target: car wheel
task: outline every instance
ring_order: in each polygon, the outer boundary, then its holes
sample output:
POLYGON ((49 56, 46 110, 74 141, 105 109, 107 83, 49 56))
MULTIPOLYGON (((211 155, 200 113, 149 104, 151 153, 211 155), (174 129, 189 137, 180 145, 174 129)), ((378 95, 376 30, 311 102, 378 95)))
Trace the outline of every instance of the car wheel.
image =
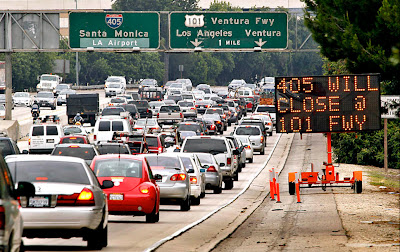
POLYGON ((266 154, 265 153, 265 149, 263 148, 260 153, 262 155, 266 154))
POLYGON ((157 203, 155 203, 153 210, 151 213, 146 215, 146 223, 154 223, 159 221, 159 213, 160 212, 156 213, 157 207, 157 203))
POLYGON ((57 106, 61 106, 63 104, 58 102, 57 101, 57 106))
POLYGON ((236 172, 234 177, 233 178, 234 181, 238 181, 238 172, 236 172))
POLYGON ((250 158, 249 161, 249 163, 253 163, 253 158, 250 158))
POLYGON ((192 197, 194 198, 191 198, 191 204, 196 205, 200 205, 201 198, 200 197, 200 196, 196 198, 192 197))
POLYGON ((229 190, 233 188, 233 180, 226 180, 225 182, 224 180, 225 185, 225 189, 229 190))
POLYGON ((231 122, 228 122, 228 126, 231 126, 231 122))
POLYGON ((204 198, 206 194, 205 195, 205 191, 202 191, 200 195, 200 198, 204 198))
POLYGON ((222 193, 222 187, 218 187, 214 189, 213 192, 214 194, 218 194, 222 193))
POLYGON ((92 231, 91 235, 90 233, 87 241, 88 245, 88 248, 94 250, 100 250, 108 245, 108 226, 107 226, 104 228, 102 228, 103 224, 103 221, 96 230, 92 231))
POLYGON ((240 163, 237 170, 237 172, 241 172, 242 170, 242 165, 240 163))
POLYGON ((224 129, 223 131, 227 131, 227 126, 225 124, 224 129))
POLYGON ((190 209, 190 197, 189 194, 185 200, 182 200, 181 204, 180 205, 180 210, 183 211, 189 211, 190 209))
POLYGON ((269 132, 269 136, 272 136, 273 134, 273 132, 269 132))

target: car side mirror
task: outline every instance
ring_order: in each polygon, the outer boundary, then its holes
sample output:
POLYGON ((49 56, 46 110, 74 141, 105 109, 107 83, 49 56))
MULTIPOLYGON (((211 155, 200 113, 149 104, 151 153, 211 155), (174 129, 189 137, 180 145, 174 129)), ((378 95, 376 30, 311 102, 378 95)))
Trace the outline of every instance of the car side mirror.
POLYGON ((188 171, 186 172, 190 173, 194 173, 194 169, 188 169, 188 171))
POLYGON ((22 196, 31 197, 35 195, 35 187, 32 183, 23 181, 19 181, 18 184, 17 188, 15 192, 15 196, 18 197, 22 196))
POLYGON ((225 163, 220 163, 219 165, 220 167, 224 167, 225 165, 225 163))
POLYGON ((114 182, 110 180, 105 180, 102 182, 101 189, 106 189, 114 187, 114 182))
POLYGON ((24 150, 23 149, 22 154, 29 154, 28 150, 24 150))

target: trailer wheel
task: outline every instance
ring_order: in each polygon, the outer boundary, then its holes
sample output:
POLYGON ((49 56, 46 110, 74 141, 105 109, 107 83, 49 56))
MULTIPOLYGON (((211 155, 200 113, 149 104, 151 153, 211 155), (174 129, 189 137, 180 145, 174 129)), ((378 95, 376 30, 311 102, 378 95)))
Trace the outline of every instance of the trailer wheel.
POLYGON ((354 192, 358 194, 362 193, 362 181, 358 181, 356 180, 354 184, 354 192))
POLYGON ((294 195, 295 193, 295 189, 296 191, 295 187, 295 183, 293 182, 289 182, 289 193, 290 195, 294 195))

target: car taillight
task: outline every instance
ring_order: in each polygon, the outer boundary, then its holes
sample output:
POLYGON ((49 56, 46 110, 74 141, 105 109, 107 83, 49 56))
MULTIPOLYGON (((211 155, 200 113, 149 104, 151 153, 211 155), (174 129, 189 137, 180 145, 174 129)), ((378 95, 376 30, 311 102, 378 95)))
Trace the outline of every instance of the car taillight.
POLYGON ((214 130, 215 129, 215 125, 211 125, 210 128, 210 129, 214 130))
POLYGON ((272 125, 272 123, 270 122, 268 122, 267 125, 272 125))
POLYGON ((193 176, 190 176, 190 183, 193 184, 197 184, 197 177, 193 176))
POLYGON ((157 118, 159 118, 159 113, 157 113, 157 118))
POLYGON ((183 118, 183 114, 181 112, 180 114, 180 118, 183 118))
POLYGON ((186 178, 186 174, 175 174, 171 176, 170 180, 173 181, 184 181, 186 178))
POLYGON ((140 187, 140 192, 144 194, 148 194, 149 192, 149 188, 144 186, 140 187))
POLYGON ((264 138, 262 135, 260 138, 261 144, 263 142, 264 138))
POLYGON ((163 150, 161 146, 159 147, 158 148, 158 153, 162 153, 163 150))
POLYGON ((97 137, 98 136, 94 135, 94 141, 96 141, 97 137))
POLYGON ((207 172, 217 172, 216 168, 213 166, 209 166, 209 169, 208 167, 207 172))
POLYGON ((28 141, 28 145, 32 144, 31 143, 31 139, 29 137, 28 141))
POLYGON ((92 206, 95 205, 94 196, 93 192, 89 189, 88 188, 84 188, 79 195, 76 202, 76 205, 92 206))
POLYGON ((231 158, 227 158, 227 165, 230 165, 231 163, 231 158))
POLYGON ((250 145, 246 145, 245 149, 246 148, 247 149, 251 149, 251 146, 250 145))
POLYGON ((149 113, 149 109, 148 108, 146 112, 149 113))
POLYGON ((0 206, 0 230, 4 230, 5 228, 5 210, 3 206, 0 206))

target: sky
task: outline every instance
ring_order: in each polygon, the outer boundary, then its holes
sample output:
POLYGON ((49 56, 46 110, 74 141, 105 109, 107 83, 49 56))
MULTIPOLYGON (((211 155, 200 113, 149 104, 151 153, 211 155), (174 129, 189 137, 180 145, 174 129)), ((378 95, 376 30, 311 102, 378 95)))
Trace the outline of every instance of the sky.
MULTIPOLYGON (((290 8, 302 8, 304 7, 304 3, 299 0, 225 0, 225 2, 229 2, 232 6, 236 7, 249 8, 256 6, 257 7, 264 7, 262 6, 273 8, 279 7, 290 8)), ((215 0, 199 0, 198 6, 204 9, 205 9, 209 8, 210 4, 215 0)))

